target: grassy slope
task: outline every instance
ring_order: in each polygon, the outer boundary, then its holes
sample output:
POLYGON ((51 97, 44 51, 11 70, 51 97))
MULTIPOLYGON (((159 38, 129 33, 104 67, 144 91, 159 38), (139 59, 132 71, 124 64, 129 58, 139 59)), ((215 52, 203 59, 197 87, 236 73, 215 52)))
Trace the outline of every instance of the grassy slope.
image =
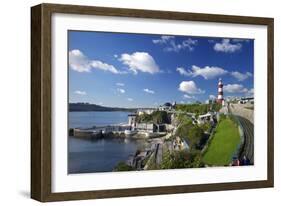
POLYGON ((232 159, 232 156, 236 149, 240 141, 240 138, 238 129, 234 122, 228 118, 226 118, 220 122, 216 130, 215 136, 213 138, 207 150, 207 151, 203 157, 203 162, 209 165, 217 165, 219 166, 228 165, 232 159))

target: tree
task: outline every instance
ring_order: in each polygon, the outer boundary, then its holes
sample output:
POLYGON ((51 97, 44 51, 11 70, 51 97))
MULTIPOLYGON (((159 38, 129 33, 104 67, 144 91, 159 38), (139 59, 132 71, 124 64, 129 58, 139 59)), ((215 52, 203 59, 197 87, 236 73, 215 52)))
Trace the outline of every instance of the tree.
POLYGON ((147 122, 145 123, 150 122, 152 121, 152 116, 148 114, 144 113, 144 114, 139 115, 136 117, 136 121, 140 123, 143 122, 147 122))
POLYGON ((222 105, 217 103, 213 103, 212 106, 212 110, 215 111, 219 111, 221 109, 222 105))
POLYGON ((161 164, 161 169, 167 169, 186 168, 195 168, 202 167, 204 166, 201 161, 201 156, 200 152, 190 152, 182 150, 183 151, 173 151, 175 152, 165 154, 163 160, 161 164))
POLYGON ((197 168, 204 167, 204 165, 201 160, 202 156, 201 158, 201 153, 199 152, 191 152, 189 155, 189 160, 186 164, 187 168, 197 168))
POLYGON ((182 168, 186 168, 186 162, 188 161, 189 155, 187 151, 175 151, 171 153, 169 153, 167 154, 162 161, 161 166, 162 169, 171 169, 182 168))
POLYGON ((187 137, 186 137, 188 142, 189 142, 190 147, 193 149, 194 149, 199 145, 200 141, 204 136, 204 130, 198 126, 196 125, 193 126, 193 127, 189 129, 187 137))
POLYGON ((189 120, 190 121, 185 121, 181 123, 179 127, 177 128, 176 132, 176 136, 179 136, 181 138, 186 138, 188 135, 188 133, 191 127, 193 127, 193 125, 191 121, 189 120))
POLYGON ((206 133, 211 127, 211 124, 208 122, 205 123, 200 126, 206 133))
POLYGON ((171 153, 170 155, 170 152, 167 152, 165 153, 164 153, 162 161, 160 167, 162 169, 172 169, 173 167, 173 163, 174 159, 171 153))
POLYGON ((124 162, 119 162, 117 166, 115 167, 115 171, 131 171, 135 169, 133 167, 128 165, 124 162))
POLYGON ((185 121, 185 122, 181 124, 178 128, 176 132, 176 136, 178 136, 183 139, 185 139, 187 143, 188 143, 191 148, 192 149, 196 149, 199 144, 201 139, 204 138, 204 130, 200 127, 197 125, 193 125, 191 121, 185 121))
POLYGON ((161 124, 170 123, 170 119, 167 112, 165 111, 155 111, 151 114, 147 114, 145 113, 137 116, 137 122, 141 123, 142 122, 148 123, 149 122, 157 124, 161 124))
POLYGON ((153 123, 158 124, 170 123, 169 116, 168 118, 168 113, 165 111, 156 111, 152 113, 152 117, 153 123))
POLYGON ((221 109, 221 104, 215 103, 213 103, 211 107, 210 104, 180 104, 176 106, 176 110, 178 110, 186 112, 195 113, 199 115, 207 113, 209 110, 218 111, 221 109))

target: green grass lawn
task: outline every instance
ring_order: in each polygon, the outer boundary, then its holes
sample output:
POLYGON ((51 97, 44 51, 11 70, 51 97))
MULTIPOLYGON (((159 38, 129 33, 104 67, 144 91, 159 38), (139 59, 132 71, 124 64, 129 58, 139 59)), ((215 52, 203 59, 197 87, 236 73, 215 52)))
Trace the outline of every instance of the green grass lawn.
POLYGON ((213 165, 220 166, 227 165, 231 162, 232 158, 232 156, 237 148, 237 147, 240 142, 240 137, 238 128, 232 120, 228 118, 224 118, 226 119, 221 120, 216 129, 216 133, 211 141, 209 146, 206 152, 203 157, 203 162, 208 165, 213 165))

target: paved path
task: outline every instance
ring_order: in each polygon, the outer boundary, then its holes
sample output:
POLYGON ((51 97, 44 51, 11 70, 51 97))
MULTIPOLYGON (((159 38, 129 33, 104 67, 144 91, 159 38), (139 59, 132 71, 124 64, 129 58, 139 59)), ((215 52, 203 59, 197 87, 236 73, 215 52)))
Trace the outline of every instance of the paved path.
POLYGON ((157 165, 160 165, 162 161, 163 149, 163 144, 158 144, 157 147, 156 156, 156 160, 155 160, 157 165))
POLYGON ((242 150, 239 156, 239 158, 243 158, 245 156, 249 159, 251 164, 255 163, 254 162, 254 126, 249 120, 245 118, 240 116, 236 116, 242 127, 244 134, 244 145, 242 146, 242 150))
POLYGON ((243 117, 247 119, 253 124, 254 124, 254 110, 248 109, 245 107, 249 107, 253 105, 245 104, 230 104, 229 108, 231 113, 235 115, 237 115, 243 117))

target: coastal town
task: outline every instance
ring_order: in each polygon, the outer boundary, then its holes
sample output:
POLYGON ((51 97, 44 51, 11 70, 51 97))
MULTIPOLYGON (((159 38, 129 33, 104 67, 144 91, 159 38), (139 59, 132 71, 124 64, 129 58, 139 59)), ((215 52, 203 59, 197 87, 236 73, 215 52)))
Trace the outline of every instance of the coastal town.
POLYGON ((148 170, 161 169, 188 168, 210 167, 217 166, 235 166, 254 165, 253 144, 253 122, 254 98, 250 96, 246 97, 240 97, 224 98, 223 93, 223 83, 221 78, 218 82, 218 94, 216 99, 210 99, 205 103, 198 102, 191 104, 181 104, 167 102, 155 108, 140 108, 128 115, 128 123, 98 126, 93 125, 91 128, 70 128, 69 133, 76 138, 93 139, 106 138, 145 139, 147 143, 145 148, 140 148, 123 161, 117 162, 114 171, 148 170))

